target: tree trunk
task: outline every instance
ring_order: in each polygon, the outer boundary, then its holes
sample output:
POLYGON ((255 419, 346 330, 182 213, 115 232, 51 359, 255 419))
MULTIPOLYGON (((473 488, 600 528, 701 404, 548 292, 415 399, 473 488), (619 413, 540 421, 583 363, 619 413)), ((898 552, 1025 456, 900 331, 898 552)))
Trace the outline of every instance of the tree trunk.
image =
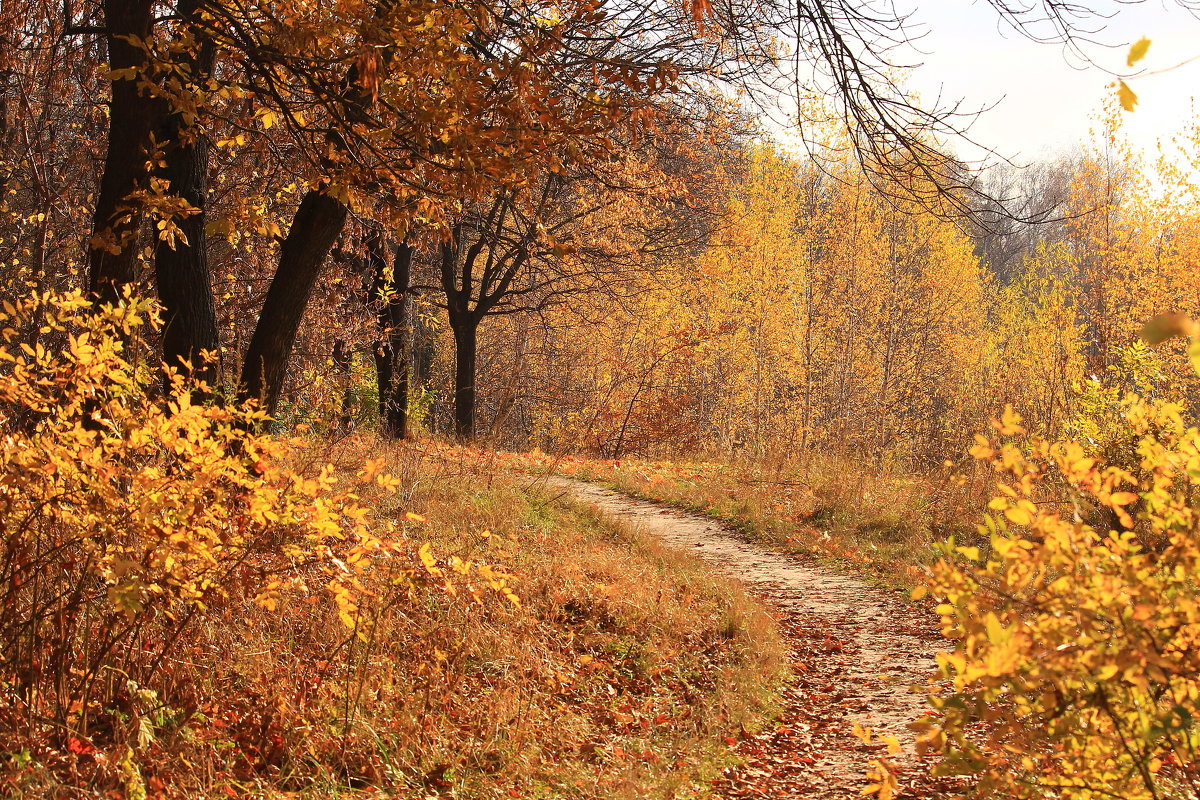
MULTIPOLYGON (((211 351, 215 360, 219 351, 219 338, 207 251, 205 210, 207 199, 208 141, 198 129, 188 129, 181 114, 167 107, 157 138, 165 144, 164 166, 159 173, 168 181, 170 193, 185 200, 200 212, 175 220, 180 233, 172 246, 160 240, 155 245, 155 273, 159 298, 164 308, 163 361, 170 367, 190 366, 195 377, 214 387, 220 376, 219 361, 204 361, 201 351, 211 351)), ((193 80, 199 82, 212 73, 213 49, 210 42, 200 41, 198 51, 189 63, 193 80)), ((180 13, 189 18, 194 13, 199 0, 187 0, 180 7, 180 13)))
POLYGON ((319 191, 312 190, 303 197, 281 248, 278 268, 272 280, 244 360, 240 389, 241 398, 258 400, 265 411, 272 416, 276 413, 290 357, 302 317, 325 260, 346 222, 348 210, 341 202, 319 191))
POLYGON ((388 420, 388 413, 393 377, 394 360, 391 347, 389 302, 391 294, 391 285, 388 280, 385 238, 379 225, 371 224, 364 241, 367 253, 367 263, 371 281, 366 290, 364 300, 366 308, 375 315, 379 334, 373 351, 377 380, 378 406, 378 417, 385 434, 388 420))
MULTIPOLYGON (((156 100, 139 92, 137 78, 123 77, 112 81, 107 152, 93 215, 93 232, 89 244, 89 289, 102 302, 115 302, 120 299, 122 288, 137 279, 137 240, 142 218, 142 210, 137 202, 129 199, 134 192, 145 185, 147 176, 147 150, 155 115, 156 100)), ((148 41, 153 25, 152 2, 148 0, 104 0, 106 38, 110 70, 141 69, 145 60, 143 51, 129 41, 129 36, 148 41)))
MULTIPOLYGON (((243 399, 257 399, 269 415, 275 415, 290 356, 304 311, 325 259, 345 226, 349 209, 340 201, 318 190, 310 190, 303 198, 281 248, 279 265, 273 278, 243 363, 240 392, 243 399)), ((358 64, 354 64, 347 70, 340 110, 350 122, 366 122, 365 109, 372 100, 371 95, 360 85, 358 64)), ((344 152, 348 145, 335 128, 327 136, 327 145, 344 152)), ((393 0, 383 0, 375 10, 380 20, 395 4, 393 0)), ((394 55, 394 48, 386 47, 380 54, 380 66, 386 66, 394 55)), ((322 159, 324 166, 332 170, 334 165, 331 159, 322 159)))
POLYGON ((408 293, 411 280, 412 247, 404 242, 396 248, 389 277, 385 240, 377 226, 367 237, 368 258, 373 277, 366 304, 375 314, 379 330, 379 339, 375 348, 375 360, 379 398, 379 416, 383 434, 389 438, 405 439, 408 433, 409 352, 410 322, 408 293))
POLYGON ((335 342, 331 358, 342 380, 342 397, 340 410, 334 427, 338 432, 347 433, 353 429, 355 406, 352 369, 353 359, 353 354, 346 341, 338 338, 335 342))
POLYGON ((473 440, 475 433, 475 405, 476 401, 475 382, 478 320, 469 315, 456 321, 452 319, 451 324, 454 333, 456 358, 455 371, 455 399, 454 416, 456 437, 463 441, 473 440))
POLYGON ((409 368, 411 333, 411 300, 409 296, 413 250, 411 245, 403 243, 398 246, 393 263, 392 292, 388 297, 389 327, 388 334, 392 371, 390 387, 384 420, 384 433, 392 438, 405 439, 409 434, 409 394, 410 372, 409 368))
POLYGON ((390 436, 389 425, 389 419, 390 401, 394 379, 393 372, 394 361, 392 356, 390 340, 385 335, 376 344, 373 352, 377 378, 379 419, 385 435, 390 436))

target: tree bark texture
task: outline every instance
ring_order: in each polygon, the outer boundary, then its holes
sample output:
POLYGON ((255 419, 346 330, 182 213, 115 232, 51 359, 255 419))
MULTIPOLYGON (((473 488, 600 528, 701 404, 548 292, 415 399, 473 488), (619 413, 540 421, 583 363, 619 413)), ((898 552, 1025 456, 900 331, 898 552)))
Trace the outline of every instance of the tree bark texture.
POLYGON ((386 398, 383 418, 385 435, 397 439, 406 439, 409 434, 409 404, 410 372, 409 365, 411 344, 411 305, 410 291, 413 250, 411 245, 402 242, 397 248, 393 262, 391 290, 386 297, 386 305, 381 310, 381 326, 385 313, 387 326, 385 333, 387 344, 387 352, 391 365, 388 392, 384 394, 381 383, 381 399, 386 398))
MULTIPOLYGON (((208 141, 198 129, 188 130, 182 115, 173 109, 166 108, 159 127, 158 140, 165 143, 164 167, 159 174, 168 181, 170 193, 181 198, 199 212, 175 220, 182 237, 177 237, 173 246, 161 241, 156 242, 155 271, 158 294, 164 309, 163 360, 170 367, 190 366, 194 376, 213 386, 220 378, 220 362, 203 360, 201 351, 219 352, 219 338, 208 257, 206 233, 207 173, 209 162, 208 141)), ((202 41, 190 64, 193 80, 200 81, 210 73, 213 65, 213 51, 210 43, 202 41)), ((179 7, 183 15, 194 14, 199 0, 188 0, 179 7)))
POLYGON ((272 416, 276 413, 290 357, 304 312, 325 260, 345 225, 349 210, 339 200, 312 189, 301 201, 280 251, 279 265, 270 285, 253 335, 245 355, 240 385, 242 398, 259 401, 263 409, 272 416))
POLYGON ((407 438, 409 431, 408 410, 411 308, 409 295, 413 247, 405 242, 398 246, 391 261, 391 272, 389 277, 385 238, 377 228, 369 234, 366 242, 372 278, 367 305, 375 314, 379 330, 379 337, 374 352, 379 398, 379 416, 384 436, 396 439, 407 438))
MULTIPOLYGON (((289 359, 304 311, 326 258, 344 227, 348 216, 348 208, 338 200, 319 190, 309 190, 303 198, 281 248, 279 265, 269 287, 259 319, 245 356, 239 392, 243 399, 257 399, 268 414, 274 416, 286 377, 289 359)), ((358 65, 353 65, 347 70, 341 102, 347 120, 362 120, 371 96, 358 83, 358 65)), ((328 135, 328 145, 343 150, 348 148, 344 138, 334 130, 328 135)), ((393 48, 384 48, 380 63, 385 66, 394 54, 393 48)), ((389 0, 380 4, 379 13, 384 14, 393 4, 389 0)))
POLYGON ((461 227, 457 225, 452 228, 450 237, 440 244, 438 254, 440 278, 445 295, 448 320, 455 342, 454 423, 456 437, 463 441, 472 439, 475 434, 475 393, 477 332, 482 313, 477 302, 475 309, 471 305, 473 284, 472 269, 474 262, 471 251, 462 259, 461 227))
MULTIPOLYGON (((122 289, 137 279, 137 241, 143 211, 130 196, 147 182, 147 150, 155 117, 155 100, 139 91, 137 78, 122 77, 112 81, 107 150, 93 215, 93 232, 89 245, 89 290, 102 302, 115 302, 120 299, 122 289)), ((148 0, 104 0, 105 34, 111 70, 141 69, 146 61, 143 52, 125 37, 149 40, 153 23, 153 4, 148 0)))
POLYGON ((467 442, 475 437, 475 412, 476 396, 475 387, 478 320, 468 316, 457 324, 451 323, 454 335, 456 360, 455 369, 455 402, 454 415, 456 437, 467 442))

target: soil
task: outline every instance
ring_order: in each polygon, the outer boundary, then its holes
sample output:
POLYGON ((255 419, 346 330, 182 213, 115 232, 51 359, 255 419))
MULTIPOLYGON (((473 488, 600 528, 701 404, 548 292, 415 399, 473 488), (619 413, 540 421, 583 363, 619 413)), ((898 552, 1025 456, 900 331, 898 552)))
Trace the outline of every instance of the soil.
POLYGON ((903 751, 889 757, 900 781, 900 797, 942 796, 947 787, 935 785, 914 748, 914 735, 906 725, 930 710, 924 698, 925 687, 937 678, 934 654, 942 643, 931 615, 914 607, 899 594, 753 544, 711 519, 638 500, 598 486, 557 477, 549 479, 548 489, 589 504, 654 536, 670 547, 686 550, 745 584, 776 618, 790 651, 792 678, 782 694, 783 712, 762 732, 744 735, 735 747, 743 763, 727 770, 714 786, 716 796, 728 798, 799 798, 825 800, 861 797, 871 760, 887 755, 887 748, 876 740, 867 745, 853 733, 855 724, 898 740, 903 751))

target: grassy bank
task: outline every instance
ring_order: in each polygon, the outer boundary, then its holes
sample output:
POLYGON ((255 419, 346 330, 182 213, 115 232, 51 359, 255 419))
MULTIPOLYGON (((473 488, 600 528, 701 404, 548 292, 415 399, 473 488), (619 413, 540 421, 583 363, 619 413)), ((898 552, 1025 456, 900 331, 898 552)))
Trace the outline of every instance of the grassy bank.
POLYGON ((376 440, 357 439, 294 451, 295 467, 312 475, 326 460, 335 463, 334 480, 356 473, 366 457, 381 458, 400 483, 398 490, 362 497, 377 530, 389 529, 413 556, 402 570, 377 569, 362 575, 360 627, 347 630, 333 601, 319 592, 286 590, 273 611, 232 595, 214 604, 172 645, 153 679, 119 693, 112 707, 94 710, 87 734, 49 734, 2 714, 0 796, 230 797, 283 795, 496 798, 698 797, 729 756, 725 739, 762 719, 782 670, 781 646, 771 621, 734 586, 583 509, 526 492, 519 477, 477 461, 468 465, 413 446, 386 447, 376 440), (420 546, 444 578, 407 579, 420 546), (502 582, 520 599, 516 603, 494 588, 502 582), (453 568, 472 562, 469 575, 453 568))

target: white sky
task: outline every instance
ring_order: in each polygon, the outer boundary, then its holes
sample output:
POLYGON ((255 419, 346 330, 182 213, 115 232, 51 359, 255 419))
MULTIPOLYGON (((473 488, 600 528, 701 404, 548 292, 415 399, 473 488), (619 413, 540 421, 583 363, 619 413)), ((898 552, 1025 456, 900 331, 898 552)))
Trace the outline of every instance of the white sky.
MULTIPOLYGON (((1086 51, 1098 66, 1085 65, 1056 45, 1035 43, 1008 29, 984 0, 897 0, 913 10, 912 23, 926 32, 911 60, 924 62, 913 73, 908 85, 928 103, 940 93, 945 103, 963 99, 963 109, 988 108, 969 129, 972 138, 1021 164, 1068 149, 1087 138, 1096 113, 1115 90, 1110 86, 1114 79, 1101 68, 1128 74, 1125 61, 1130 43, 1144 36, 1153 41, 1147 56, 1138 66, 1148 71, 1166 68, 1200 55, 1200 21, 1168 0, 1148 0, 1136 5, 1121 6, 1097 38, 1116 47, 1088 46, 1086 51)), ((1198 119, 1191 98, 1200 92, 1200 60, 1166 73, 1127 81, 1140 98, 1135 112, 1125 115, 1124 131, 1135 149, 1154 160, 1158 139, 1167 139, 1198 119)), ((960 142, 957 148, 961 157, 979 160, 984 154, 960 142)))

